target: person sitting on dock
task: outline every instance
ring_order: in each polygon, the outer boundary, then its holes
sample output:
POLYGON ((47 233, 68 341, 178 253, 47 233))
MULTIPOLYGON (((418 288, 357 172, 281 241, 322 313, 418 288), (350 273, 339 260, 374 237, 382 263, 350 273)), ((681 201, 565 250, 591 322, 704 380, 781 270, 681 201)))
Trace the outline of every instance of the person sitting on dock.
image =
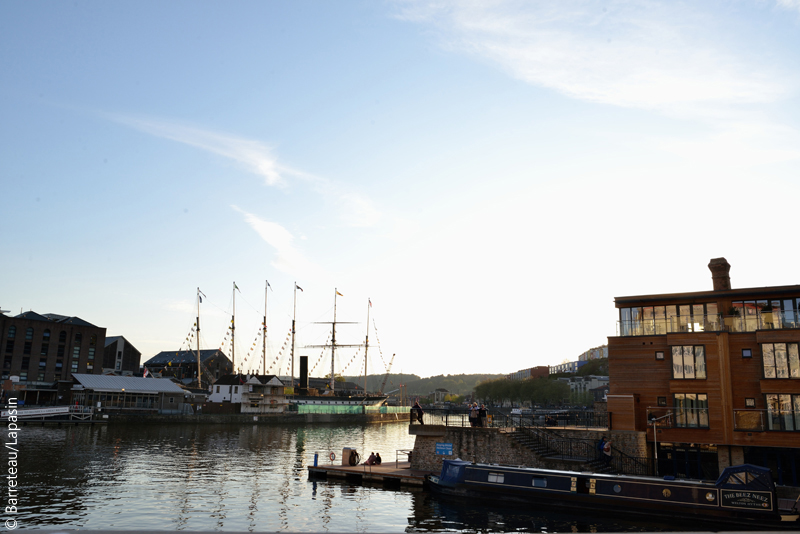
POLYGON ((365 463, 367 464, 365 465, 374 465, 376 462, 376 457, 374 452, 372 452, 365 463))
POLYGON ((376 453, 375 458, 375 465, 379 465, 383 462, 379 453, 376 453))

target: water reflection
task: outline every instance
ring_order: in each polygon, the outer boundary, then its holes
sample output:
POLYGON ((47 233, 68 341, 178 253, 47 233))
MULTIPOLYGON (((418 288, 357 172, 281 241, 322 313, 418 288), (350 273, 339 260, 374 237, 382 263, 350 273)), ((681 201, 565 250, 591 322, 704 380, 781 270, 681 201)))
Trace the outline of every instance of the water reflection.
POLYGON ((235 530, 239 531, 344 532, 520 531, 579 532, 680 530, 680 526, 636 522, 604 521, 567 514, 483 506, 478 502, 465 503, 441 500, 423 491, 309 479, 307 469, 318 451, 320 463, 327 463, 331 450, 340 458, 342 447, 356 447, 363 457, 376 450, 390 464, 396 450, 412 448, 414 439, 403 424, 363 425, 268 426, 263 425, 149 425, 94 427, 25 427, 20 439, 20 493, 23 497, 18 520, 22 529, 71 528, 129 530, 235 530))

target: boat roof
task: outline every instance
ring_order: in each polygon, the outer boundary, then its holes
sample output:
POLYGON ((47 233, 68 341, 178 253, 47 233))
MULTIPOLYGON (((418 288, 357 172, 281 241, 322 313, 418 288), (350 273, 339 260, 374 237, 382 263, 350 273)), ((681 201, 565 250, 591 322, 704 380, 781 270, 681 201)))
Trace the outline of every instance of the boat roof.
MULTIPOLYGON (((666 477, 659 477, 651 476, 599 473, 584 471, 558 470, 534 467, 511 465, 474 463, 457 459, 455 460, 444 460, 451 465, 491 469, 505 469, 523 471, 546 474, 577 475, 587 476, 589 475, 593 478, 628 479, 642 480, 646 479, 656 481, 663 481, 666 477)), ((708 485, 709 481, 682 479, 675 478, 672 482, 687 484, 708 485)))

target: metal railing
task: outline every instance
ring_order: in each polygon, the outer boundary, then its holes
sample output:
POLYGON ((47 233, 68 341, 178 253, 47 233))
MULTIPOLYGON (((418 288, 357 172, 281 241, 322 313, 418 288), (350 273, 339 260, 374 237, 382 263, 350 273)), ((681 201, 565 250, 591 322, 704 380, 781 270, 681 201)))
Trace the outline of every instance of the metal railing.
POLYGON ((799 310, 784 311, 765 311, 755 310, 754 314, 736 315, 710 314, 690 317, 676 316, 664 318, 644 318, 635 320, 617 321, 617 337, 635 336, 664 335, 670 333, 695 332, 753 332, 759 330, 782 329, 800 329, 800 315, 799 310))
POLYGON ((648 426, 652 427, 654 423, 657 429, 685 428, 709 428, 709 421, 708 408, 677 408, 655 407, 647 407, 647 414, 648 426))
MULTIPOLYGON (((540 453, 550 458, 561 459, 582 460, 587 462, 602 461, 617 473, 646 476, 655 474, 655 464, 652 458, 642 458, 630 456, 612 446, 612 454, 609 460, 597 447, 597 442, 593 440, 564 437, 554 431, 559 428, 588 428, 607 429, 608 414, 583 411, 556 411, 549 414, 538 413, 526 414, 489 414, 481 426, 511 430, 523 434, 525 443, 539 449, 540 453)), ((455 427, 466 427, 471 426, 468 412, 454 409, 433 409, 424 410, 423 425, 439 425, 455 427)), ((415 419, 411 418, 411 425, 420 425, 415 419)))
MULTIPOLYGON (((489 410, 486 419, 481 422, 480 426, 505 428, 519 426, 556 427, 570 427, 608 429, 609 414, 605 412, 599 412, 576 410, 562 410, 548 411, 540 410, 527 414, 510 414, 489 410)), ((424 409, 423 423, 428 424, 448 426, 467 427, 473 426, 467 411, 459 408, 442 409, 436 408, 424 409)), ((412 420, 412 424, 418 424, 417 422, 412 420)))
POLYGON ((771 431, 800 431, 800 412, 792 410, 735 409, 734 410, 734 431, 754 431, 758 432, 771 431))

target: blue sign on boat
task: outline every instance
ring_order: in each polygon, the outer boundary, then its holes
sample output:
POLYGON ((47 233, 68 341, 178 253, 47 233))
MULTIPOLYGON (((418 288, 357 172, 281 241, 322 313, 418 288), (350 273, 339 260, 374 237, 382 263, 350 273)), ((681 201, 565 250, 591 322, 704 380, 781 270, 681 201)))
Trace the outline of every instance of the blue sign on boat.
POLYGON ((453 447, 452 443, 444 443, 436 442, 436 455, 453 455, 453 447))

